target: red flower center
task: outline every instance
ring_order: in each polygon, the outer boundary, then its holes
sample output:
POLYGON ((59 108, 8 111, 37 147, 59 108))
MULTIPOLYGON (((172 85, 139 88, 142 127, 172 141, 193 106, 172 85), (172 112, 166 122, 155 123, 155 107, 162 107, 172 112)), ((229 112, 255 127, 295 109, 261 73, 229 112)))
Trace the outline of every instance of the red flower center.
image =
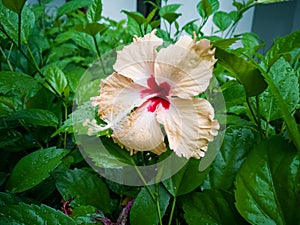
POLYGON ((147 80, 148 88, 141 91, 140 94, 142 98, 148 96, 146 95, 156 94, 156 96, 151 98, 146 101, 150 103, 147 108, 149 112, 154 112, 159 104, 161 104, 165 109, 169 109, 170 105, 170 103, 167 98, 168 94, 169 96, 170 89, 170 85, 166 82, 165 82, 158 84, 155 80, 154 76, 152 74, 147 80))

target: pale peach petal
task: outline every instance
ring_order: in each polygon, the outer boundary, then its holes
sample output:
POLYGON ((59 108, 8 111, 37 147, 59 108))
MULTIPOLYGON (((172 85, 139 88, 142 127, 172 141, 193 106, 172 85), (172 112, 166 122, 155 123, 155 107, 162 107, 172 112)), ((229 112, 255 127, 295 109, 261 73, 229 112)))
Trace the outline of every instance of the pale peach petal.
POLYGON ((136 107, 142 104, 144 101, 141 97, 140 92, 145 88, 137 84, 133 83, 131 79, 123 76, 117 73, 114 73, 101 82, 100 87, 100 95, 96 97, 91 98, 92 106, 98 106, 98 113, 101 119, 108 123, 116 123, 121 120, 132 110, 136 107))
POLYGON ((192 39, 187 36, 182 36, 175 45, 170 45, 166 48, 160 50, 157 56, 155 67, 155 76, 160 82, 165 81, 169 82, 173 86, 170 95, 185 98, 190 98, 203 92, 207 89, 212 75, 212 69, 215 62, 214 55, 214 50, 211 50, 209 41, 204 39, 195 43, 192 39))
POLYGON ((158 106, 157 113, 157 121, 162 124, 167 135, 170 147, 178 156, 188 158, 192 157, 197 158, 204 157, 208 142, 211 142, 218 132, 219 126, 218 122, 214 119, 214 111, 210 103, 204 99, 198 98, 189 99, 169 98, 171 105, 170 109, 166 110, 160 106, 158 106))
POLYGON ((149 103, 147 102, 138 108, 128 116, 126 117, 118 124, 114 127, 114 132, 112 136, 116 143, 130 151, 131 153, 135 153, 137 151, 152 151, 159 154, 167 150, 164 143, 164 136, 161 130, 160 125, 157 121, 155 113, 149 112, 148 107, 149 103))
POLYGON ((134 37, 134 42, 127 46, 126 46, 121 50, 117 52, 117 58, 116 62, 113 67, 115 71, 122 75, 132 79, 136 83, 147 86, 146 84, 146 80, 149 76, 154 74, 154 63, 157 53, 156 48, 163 43, 163 40, 157 37, 155 34, 155 30, 141 38, 134 37))

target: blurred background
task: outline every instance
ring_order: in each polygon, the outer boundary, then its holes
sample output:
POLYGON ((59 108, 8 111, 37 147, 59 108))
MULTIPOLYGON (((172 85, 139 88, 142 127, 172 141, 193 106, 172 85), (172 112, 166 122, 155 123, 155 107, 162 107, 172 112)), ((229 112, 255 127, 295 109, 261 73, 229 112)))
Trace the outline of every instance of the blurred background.
MULTIPOLYGON (((259 4, 245 13, 243 19, 240 21, 235 33, 236 34, 247 32, 253 32, 259 35, 260 38, 266 42, 263 50, 266 51, 277 37, 283 36, 300 29, 300 0, 288 0, 290 1, 268 4, 259 4)), ((102 0, 103 6, 103 16, 118 21, 127 18, 125 14, 120 12, 123 10, 132 11, 139 11, 145 15, 151 11, 151 5, 146 3, 146 0, 102 0)), ((169 0, 167 4, 183 4, 179 10, 182 15, 178 21, 181 27, 190 21, 199 18, 199 15, 197 11, 196 6, 200 0, 169 0)), ((231 0, 220 0, 220 6, 219 10, 229 12, 234 9, 231 0)), ((66 0, 53 0, 48 4, 49 12, 54 11, 58 7, 64 4, 66 0)), ((205 35, 211 35, 212 28, 213 24, 210 17, 210 19, 202 31, 203 31, 205 35)), ((29 0, 28 3, 30 4, 38 2, 38 0, 29 0)))

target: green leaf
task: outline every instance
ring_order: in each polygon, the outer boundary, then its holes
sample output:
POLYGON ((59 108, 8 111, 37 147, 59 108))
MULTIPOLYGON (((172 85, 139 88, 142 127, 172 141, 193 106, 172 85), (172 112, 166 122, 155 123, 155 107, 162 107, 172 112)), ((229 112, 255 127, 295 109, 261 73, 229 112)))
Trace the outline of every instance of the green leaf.
POLYGON ((224 31, 229 27, 232 22, 231 16, 227 13, 222 11, 219 11, 215 13, 213 17, 213 21, 216 26, 221 30, 219 31, 224 31))
POLYGON ((237 175, 235 196, 236 200, 236 206, 241 215, 252 224, 268 224, 272 225, 295 224, 300 224, 299 204, 300 200, 300 161, 296 153, 294 146, 278 136, 274 136, 269 139, 256 146, 248 156, 237 175))
POLYGON ((129 19, 129 17, 133 19, 135 21, 140 25, 141 25, 146 22, 146 19, 141 13, 137 12, 131 12, 124 10, 120 11, 124 13, 128 16, 129 19))
POLYGON ((0 207, 7 205, 9 205, 18 204, 21 200, 20 201, 19 197, 12 193, 4 192, 0 192, 0 207))
POLYGON ((8 118, 9 121, 18 120, 23 120, 27 123, 42 126, 49 126, 56 127, 58 124, 58 119, 56 115, 50 111, 41 109, 25 109, 16 112, 10 116, 8 118))
MULTIPOLYGON (((78 224, 82 224, 87 225, 91 224, 92 225, 96 223, 92 221, 92 215, 95 214, 96 210, 98 210, 94 207, 89 205, 88 206, 84 205, 85 206, 81 206, 73 208, 71 216, 76 222, 78 224)), ((105 216, 103 215, 102 215, 103 217, 105 216)))
POLYGON ((194 192, 186 196, 182 196, 180 200, 183 205, 184 217, 188 225, 233 225, 237 225, 246 224, 242 218, 238 214, 234 206, 234 199, 232 195, 226 192, 219 191, 213 190, 208 190, 203 192, 194 192))
POLYGON ((16 103, 20 99, 15 98, 0 96, 0 118, 2 117, 6 117, 10 115, 16 110, 18 105, 16 103))
MULTIPOLYGON (((0 26, 0 31, 4 30, 7 35, 16 43, 18 43, 18 14, 8 9, 2 5, 1 0, 0 3, 0 19, 1 17, 0 26)), ((30 8, 25 5, 22 11, 21 16, 22 17, 21 24, 21 41, 26 44, 28 43, 28 39, 35 24, 35 16, 33 12, 30 8)))
POLYGON ((228 109, 232 107, 234 107, 238 105, 243 105, 246 99, 245 91, 242 85, 236 81, 234 80, 232 80, 227 82, 222 85, 222 91, 226 105, 227 110, 228 109))
POLYGON ((54 175, 56 180, 56 186, 62 197, 66 200, 73 196, 74 199, 70 205, 77 206, 86 205, 90 205, 95 207, 106 213, 110 212, 110 201, 109 192, 105 184, 97 174, 93 174, 81 169, 76 169, 72 170, 68 169, 61 170, 56 171, 54 175))
POLYGON ((72 40, 76 43, 75 44, 90 51, 92 50, 92 51, 96 52, 96 50, 94 42, 92 36, 89 35, 85 33, 74 30, 69 30, 58 35, 58 36, 55 41, 56 41, 57 44, 62 44, 60 43, 68 42, 71 40, 72 40))
POLYGON ((276 39, 276 40, 272 47, 268 52, 266 57, 268 61, 268 65, 269 67, 283 55, 289 53, 295 49, 299 49, 300 47, 300 30, 298 30, 284 37, 276 39))
POLYGON ((197 5, 197 9, 199 14, 203 19, 207 18, 219 9, 219 1, 217 0, 201 0, 197 5))
MULTIPOLYGON (((282 57, 273 64, 268 73, 269 78, 271 79, 273 83, 276 87, 287 106, 287 109, 290 113, 295 110, 296 106, 299 101, 299 90, 298 77, 293 69, 289 63, 282 57)), ((277 119, 282 118, 281 108, 277 102, 276 98, 271 90, 270 86, 268 89, 259 96, 260 104, 260 112, 263 117, 268 121, 272 121, 277 119)))
POLYGON ((44 205, 39 206, 35 205, 30 205, 22 203, 18 205, 7 205, 4 207, 0 207, 0 224, 11 224, 16 225, 20 224, 45 225, 43 224, 52 225, 76 225, 75 221, 60 211, 58 211, 48 206, 44 205))
POLYGON ((182 29, 184 31, 190 35, 193 35, 193 32, 197 30, 198 28, 196 24, 194 23, 198 21, 198 19, 196 19, 191 21, 190 21, 183 26, 182 29))
POLYGON ((230 47, 232 44, 237 43, 235 42, 241 39, 239 38, 228 38, 226 39, 222 39, 214 41, 213 40, 213 45, 219 48, 225 49, 230 47))
POLYGON ((246 127, 235 126, 231 126, 226 129, 226 131, 221 149, 218 153, 210 171, 204 184, 204 189, 213 189, 232 190, 236 174, 244 161, 247 155, 253 147, 259 140, 259 136, 258 132, 253 129, 246 127))
POLYGON ((221 65, 233 75, 237 78, 237 79, 244 87, 245 88, 247 97, 255 96, 259 94, 264 91, 267 87, 267 84, 260 72, 254 64, 244 59, 239 57, 232 53, 230 53, 220 48, 217 48, 216 55, 216 57, 221 65))
MULTIPOLYGON (((295 119, 290 112, 289 107, 289 106, 284 100, 280 93, 279 87, 277 86, 269 75, 265 73, 263 74, 269 86, 269 89, 272 94, 275 98, 280 109, 282 114, 282 116, 286 124, 289 135, 298 150, 299 152, 300 150, 300 135, 298 127, 295 119)), ((296 94, 299 95, 299 94, 300 93, 296 94)))
POLYGON ((199 160, 194 159, 190 159, 186 165, 178 172, 173 176, 170 178, 163 181, 163 183, 167 190, 174 196, 178 196, 189 193, 201 185, 205 179, 207 174, 209 171, 208 169, 204 171, 200 172, 199 169, 199 160))
POLYGON ((26 1, 27 0, 2 0, 3 5, 11 10, 12 10, 18 14, 20 14, 23 8, 26 1))
POLYGON ((58 8, 57 13, 57 17, 59 17, 63 15, 84 7, 89 6, 92 4, 92 0, 72 0, 67 2, 60 7, 58 8))
MULTIPOLYGON (((155 16, 157 11, 157 8, 154 8, 148 15, 145 22, 147 24, 149 24, 155 16)), ((155 22, 154 20, 153 22, 155 22)))
POLYGON ((160 16, 168 21, 168 23, 172 24, 178 17, 182 15, 181 13, 176 13, 176 11, 180 8, 181 4, 170 4, 162 7, 161 8, 159 11, 159 14, 160 16))
MULTIPOLYGON (((95 136, 96 137, 89 137, 88 139, 84 136, 77 136, 77 141, 85 146, 84 150, 91 160, 96 167, 104 168, 109 169, 120 169, 116 170, 120 177, 122 175, 121 168, 130 165, 134 165, 132 159, 132 158, 127 150, 123 149, 118 145, 114 143, 112 139, 102 136, 100 138, 95 136), (95 145, 96 142, 96 147, 95 145)), ((79 114, 75 116, 80 116, 79 114)), ((125 172, 125 170, 122 171, 125 172)))
POLYGON ((166 5, 162 7, 161 8, 159 12, 159 15, 162 16, 163 16, 170 13, 175 13, 181 6, 181 4, 170 4, 166 5))
POLYGON ((102 0, 93 0, 91 5, 89 7, 86 14, 87 19, 89 23, 94 23, 98 22, 101 18, 102 10, 102 0))
POLYGON ((45 86, 51 91, 54 93, 55 93, 53 89, 51 88, 53 87, 56 91, 58 93, 61 95, 64 91, 68 84, 68 83, 67 79, 63 71, 57 66, 53 64, 51 64, 46 66, 41 69, 42 72, 45 76, 45 78, 49 83, 44 83, 44 87, 45 86), (50 87, 49 84, 51 84, 52 87, 50 87))
POLYGON ((92 36, 94 36, 98 33, 103 34, 103 33, 107 28, 108 27, 104 24, 94 23, 90 23, 85 26, 82 24, 77 25, 76 24, 75 29, 81 32, 83 32, 92 36))
POLYGON ((3 71, 1 72, 0 73, 0 93, 5 95, 9 95, 11 94, 19 96, 23 96, 27 98, 34 96, 37 92, 39 88, 38 82, 35 79, 28 75, 23 73, 17 72, 3 71))
MULTIPOLYGON (((159 218, 157 206, 157 202, 153 200, 146 187, 143 187, 136 198, 130 212, 130 224, 133 225, 149 225, 158 224, 159 222, 159 218), (146 212, 146 217, 145 215, 146 212)), ((155 186, 149 186, 149 188, 154 195, 158 200, 160 208, 160 213, 163 218, 163 214, 164 215, 167 208, 169 204, 170 196, 166 189, 160 184, 156 184, 155 186)))
POLYGON ((13 192, 17 193, 25 191, 37 185, 50 176, 50 172, 54 170, 61 162, 62 158, 70 152, 67 150, 61 149, 57 149, 53 147, 50 148, 38 150, 29 154, 24 157, 18 162, 14 168, 10 177, 7 183, 7 188, 13 192))

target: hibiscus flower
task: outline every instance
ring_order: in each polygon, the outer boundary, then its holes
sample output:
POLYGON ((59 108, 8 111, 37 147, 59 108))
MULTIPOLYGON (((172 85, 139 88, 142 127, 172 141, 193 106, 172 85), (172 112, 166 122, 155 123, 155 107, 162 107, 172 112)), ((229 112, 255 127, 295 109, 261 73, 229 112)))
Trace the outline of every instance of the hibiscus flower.
POLYGON ((100 95, 91 99, 93 106, 98 106, 98 115, 107 125, 98 125, 93 122, 90 132, 98 132, 110 128, 113 132, 112 137, 115 142, 128 150, 133 154, 138 151, 149 151, 159 154, 166 151, 165 136, 166 134, 169 146, 178 156, 188 158, 199 158, 204 156, 210 143, 218 133, 219 125, 214 118, 214 109, 208 101, 202 98, 196 97, 207 89, 212 75, 213 67, 216 61, 214 57, 214 51, 211 47, 209 40, 203 39, 197 42, 187 36, 182 36, 176 43, 164 48, 158 49, 163 43, 162 39, 157 37, 155 31, 141 38, 135 37, 132 43, 117 52, 117 59, 113 67, 115 72, 102 81, 100 85, 100 95))

